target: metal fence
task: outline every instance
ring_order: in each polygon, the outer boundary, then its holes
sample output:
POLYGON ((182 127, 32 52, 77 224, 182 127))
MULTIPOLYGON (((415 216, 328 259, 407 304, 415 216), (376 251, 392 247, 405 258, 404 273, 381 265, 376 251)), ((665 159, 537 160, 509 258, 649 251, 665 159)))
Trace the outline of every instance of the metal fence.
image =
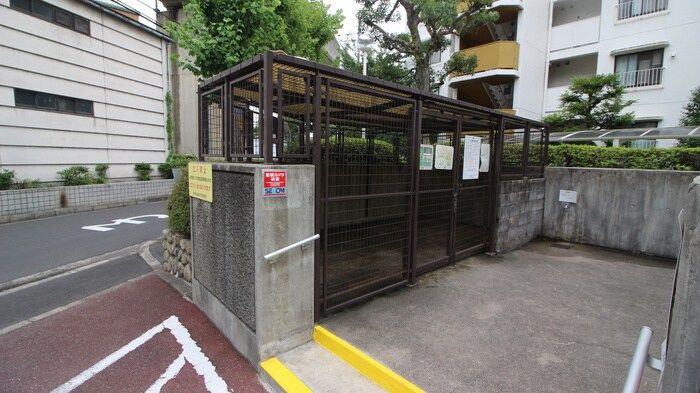
POLYGON ((321 239, 316 244, 316 278, 317 318, 371 296, 414 281, 417 275, 495 246, 492 242, 499 180, 503 178, 542 177, 546 153, 547 131, 543 124, 503 113, 281 54, 266 52, 204 82, 200 87, 200 157, 269 164, 312 163, 316 169, 316 229, 321 239))

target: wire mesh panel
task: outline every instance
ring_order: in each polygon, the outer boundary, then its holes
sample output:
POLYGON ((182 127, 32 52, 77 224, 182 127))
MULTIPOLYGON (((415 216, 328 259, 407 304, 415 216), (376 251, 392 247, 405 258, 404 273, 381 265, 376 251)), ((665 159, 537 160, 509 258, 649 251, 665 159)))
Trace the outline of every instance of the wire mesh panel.
POLYGON ((434 158, 432 165, 422 165, 419 174, 419 187, 418 214, 416 218, 417 234, 416 269, 421 272, 449 263, 452 249, 452 218, 454 209, 455 172, 458 163, 454 159, 456 152, 459 148, 459 143, 454 140, 458 125, 458 120, 425 115, 422 119, 421 136, 421 145, 425 147, 432 147, 434 158))
POLYGON ((459 187, 456 203, 454 246, 456 259, 463 258, 484 248, 488 240, 488 226, 489 190, 488 183, 489 179, 490 161, 494 149, 493 140, 493 132, 490 124, 484 124, 482 128, 472 124, 468 126, 463 125, 461 137, 478 137, 480 145, 478 150, 468 153, 478 155, 479 168, 477 178, 474 179, 471 173, 467 176, 464 175, 464 159, 473 159, 477 157, 465 157, 465 143, 462 139, 459 151, 458 179, 459 187))
POLYGON ((260 83, 261 79, 260 72, 257 72, 232 82, 230 86, 230 101, 231 113, 230 136, 230 156, 236 158, 257 158, 261 157, 260 117, 261 111, 261 104, 260 97, 261 87, 260 83))
POLYGON ((223 141, 224 124, 223 117, 223 88, 217 88, 201 95, 201 123, 202 151, 205 156, 224 156, 223 141))
POLYGON ((544 130, 540 128, 531 128, 529 141, 527 163, 527 177, 540 177, 544 175, 545 157, 546 134, 544 130))
POLYGON ((525 129, 519 128, 511 124, 506 124, 506 128, 503 137, 503 144, 502 175, 505 177, 522 177, 523 173, 524 148, 525 138, 525 129))
POLYGON ((277 116, 273 133, 275 140, 275 156, 282 158, 296 158, 301 159, 310 158, 312 150, 311 130, 312 92, 309 75, 282 70, 278 70, 277 106, 275 112, 277 116))
POLYGON ((323 161, 323 184, 325 204, 325 232, 323 238, 323 302, 326 313, 392 286, 407 282, 411 195, 411 134, 413 127, 413 102, 400 97, 396 97, 335 81, 329 81, 325 88, 324 106, 325 124, 321 141, 323 161))

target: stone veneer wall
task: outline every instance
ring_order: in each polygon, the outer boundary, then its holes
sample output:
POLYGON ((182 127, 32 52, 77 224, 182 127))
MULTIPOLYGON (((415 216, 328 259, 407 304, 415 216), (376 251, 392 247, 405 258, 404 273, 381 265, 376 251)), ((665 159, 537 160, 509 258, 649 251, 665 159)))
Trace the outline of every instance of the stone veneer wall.
POLYGON ((167 229, 163 231, 164 235, 163 242, 164 255, 163 270, 183 279, 191 283, 192 277, 192 243, 191 239, 183 235, 167 229))
POLYGON ((545 188, 545 179, 528 179, 508 181, 501 181, 497 213, 497 229, 496 252, 510 251, 526 244, 541 234, 543 223, 545 188))

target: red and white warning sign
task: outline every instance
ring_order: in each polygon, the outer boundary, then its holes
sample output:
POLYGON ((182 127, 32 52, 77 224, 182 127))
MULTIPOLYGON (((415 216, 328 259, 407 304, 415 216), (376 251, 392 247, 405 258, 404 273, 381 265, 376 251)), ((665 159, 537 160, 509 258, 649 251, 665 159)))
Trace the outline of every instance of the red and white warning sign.
POLYGON ((287 170, 263 170, 263 186, 264 190, 263 195, 265 197, 286 197, 286 186, 287 170))

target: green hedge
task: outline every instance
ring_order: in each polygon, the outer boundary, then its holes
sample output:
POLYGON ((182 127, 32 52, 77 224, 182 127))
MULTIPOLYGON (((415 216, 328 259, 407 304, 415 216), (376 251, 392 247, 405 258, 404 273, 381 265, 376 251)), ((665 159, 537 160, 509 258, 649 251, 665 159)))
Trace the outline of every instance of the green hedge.
POLYGON ((548 156, 548 165, 562 167, 609 168, 642 169, 671 170, 687 170, 700 171, 700 148, 665 148, 639 149, 619 147, 605 147, 562 144, 564 145, 550 145, 548 156))
POLYGON ((168 227, 172 230, 188 236, 190 235, 190 215, 189 192, 189 186, 187 168, 183 168, 181 173, 178 179, 174 185, 171 194, 168 199, 167 206, 168 216, 168 227))

